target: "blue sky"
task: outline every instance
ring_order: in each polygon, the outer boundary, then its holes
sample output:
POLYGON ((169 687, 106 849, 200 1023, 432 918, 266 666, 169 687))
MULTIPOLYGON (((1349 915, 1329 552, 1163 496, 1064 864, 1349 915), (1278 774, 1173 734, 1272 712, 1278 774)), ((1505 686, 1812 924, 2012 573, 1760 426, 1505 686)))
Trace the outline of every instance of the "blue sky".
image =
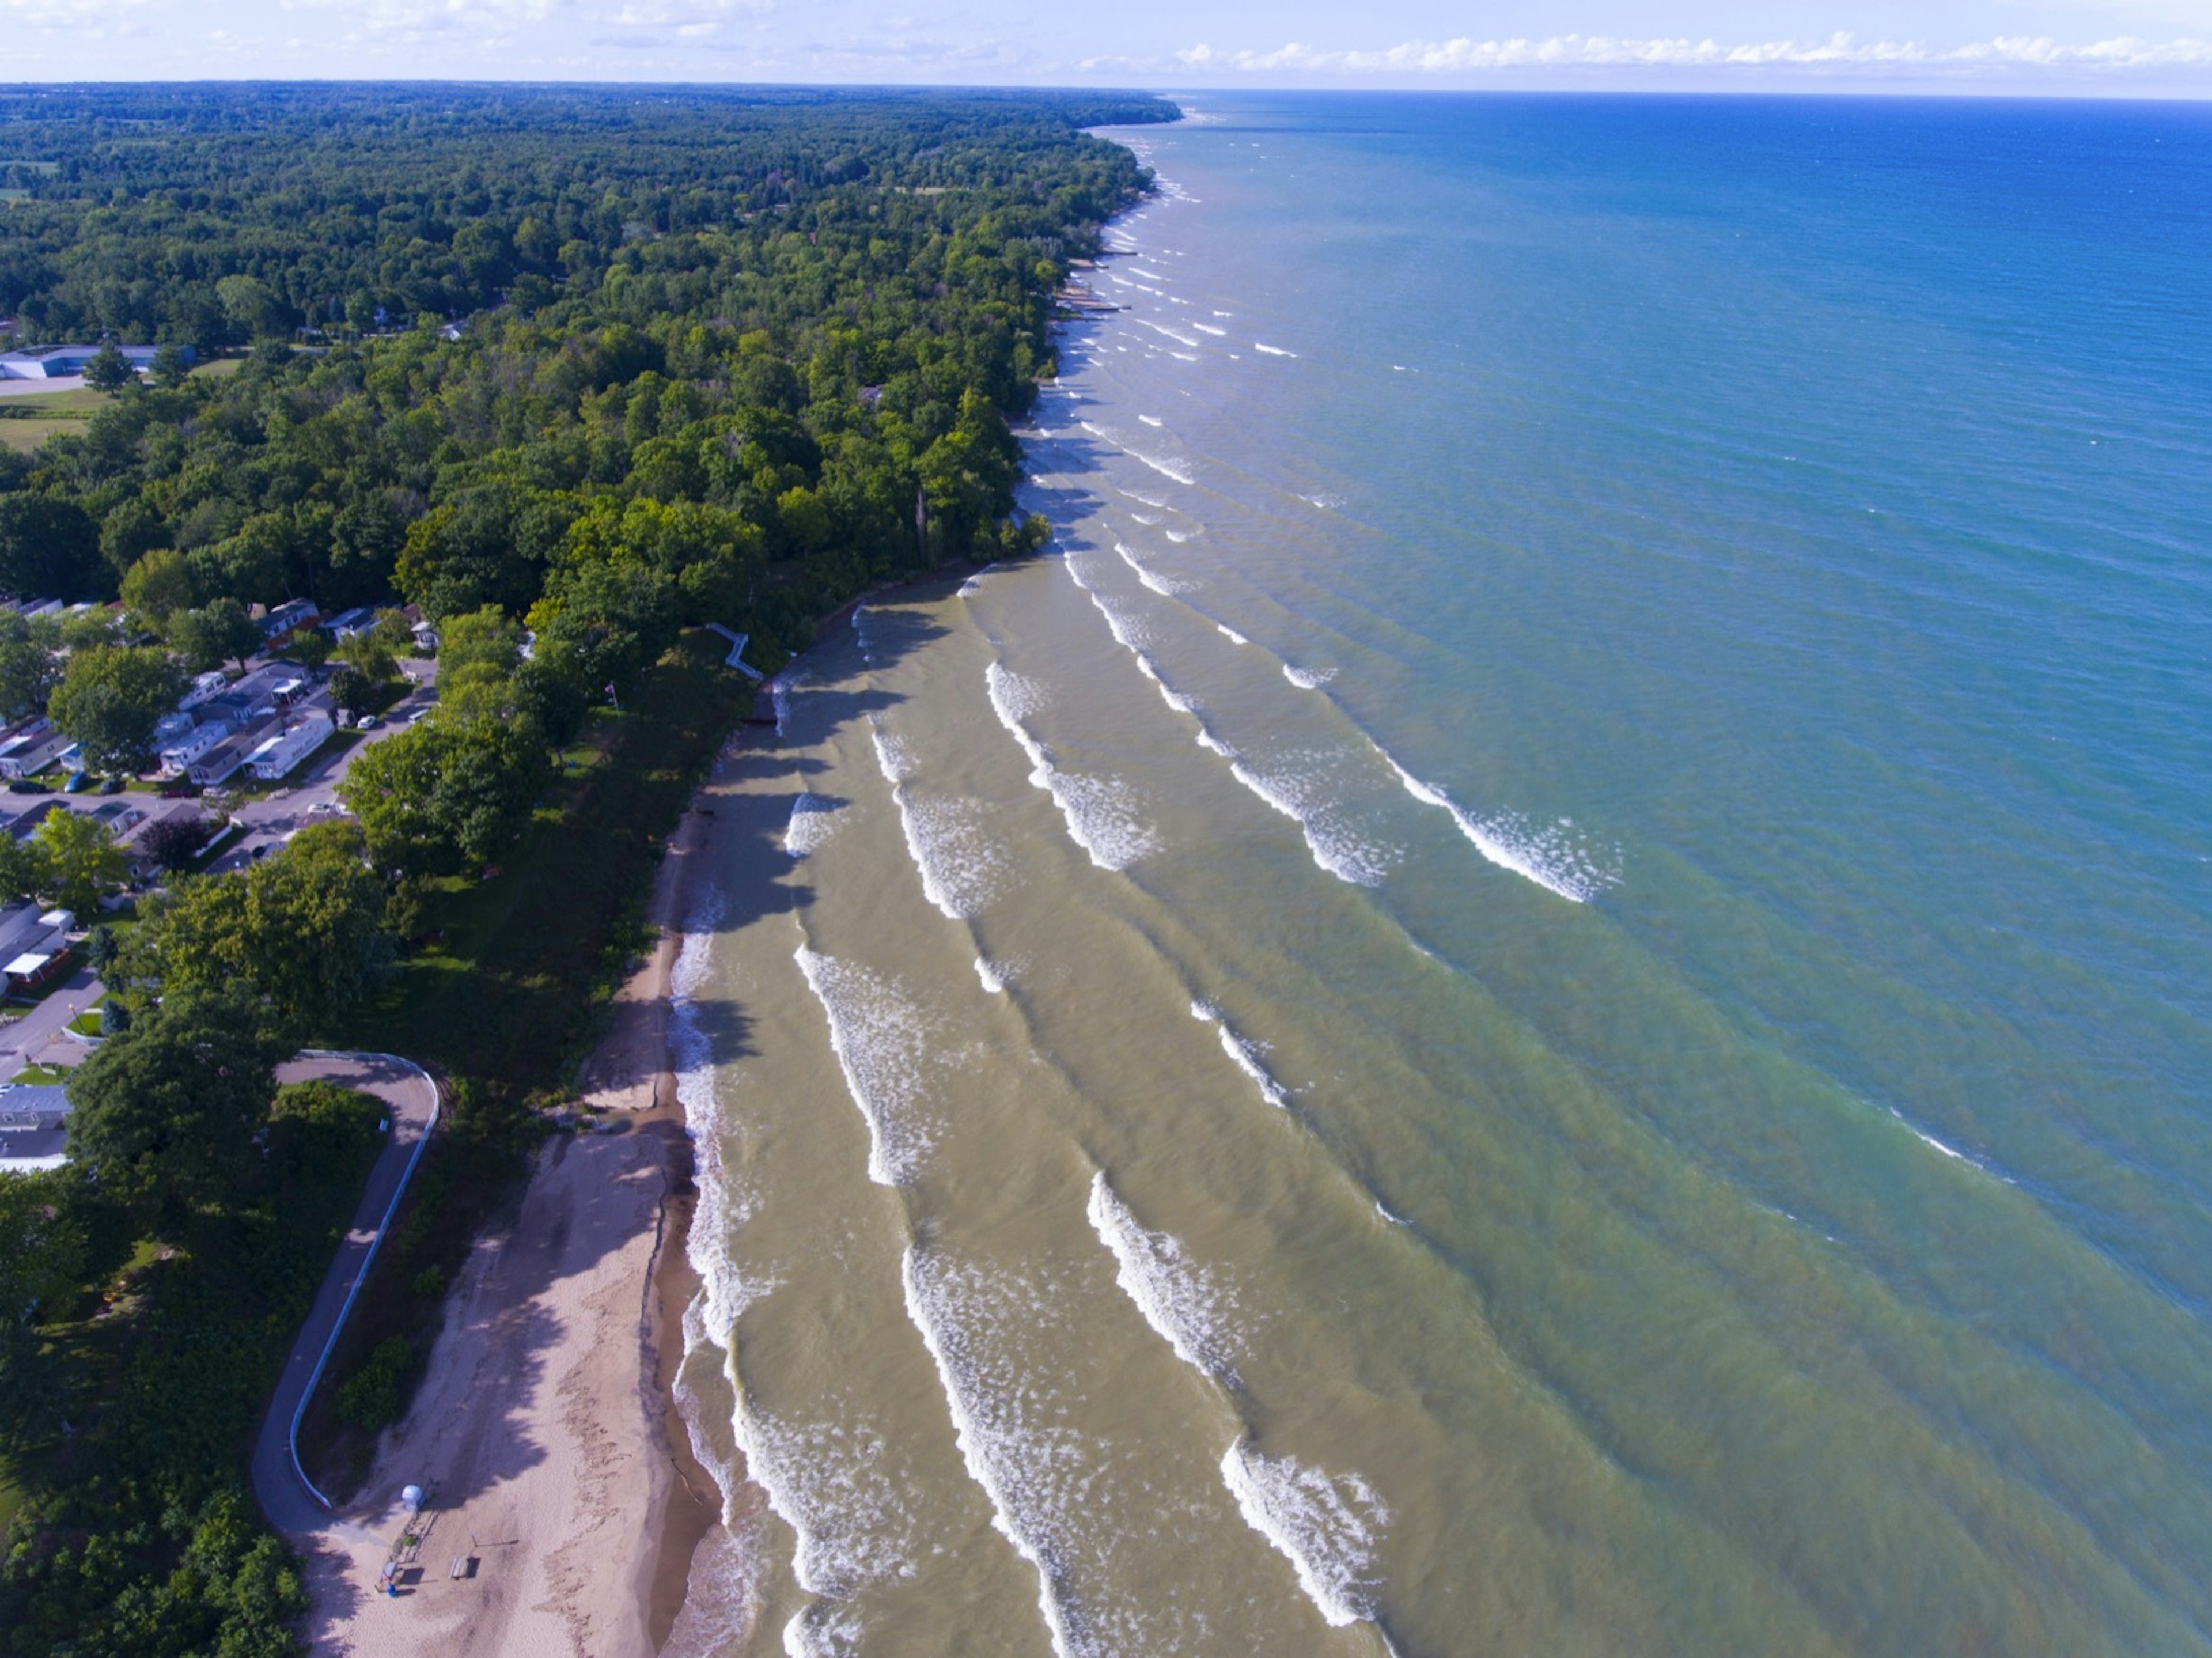
POLYGON ((1340 0, 1255 4, 1233 0, 1109 0, 1041 5, 1035 0, 0 0, 10 43, 4 77, 19 80, 302 76, 1127 85, 1165 89, 1245 87, 1595 88, 1887 90, 2212 96, 2212 0, 1784 0, 1757 6, 1734 0, 1340 0))

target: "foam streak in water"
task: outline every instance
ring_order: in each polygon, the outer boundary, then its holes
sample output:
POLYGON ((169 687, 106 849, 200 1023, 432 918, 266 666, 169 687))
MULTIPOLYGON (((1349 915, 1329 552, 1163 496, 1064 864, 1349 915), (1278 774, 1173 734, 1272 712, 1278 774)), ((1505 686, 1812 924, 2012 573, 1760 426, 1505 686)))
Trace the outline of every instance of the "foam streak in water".
POLYGON ((1231 1060, 1250 1078, 1267 1102, 1278 1108, 1289 1109, 1290 1096, 1267 1070, 1261 1058, 1261 1050, 1235 1032, 1218 1009, 1204 1002, 1194 1001, 1191 1011, 1194 1019, 1215 1025, 1221 1047, 1231 1060))
POLYGON ((829 1023, 831 1042, 851 1096, 867 1125, 871 1139, 868 1176, 880 1185, 900 1186, 912 1180, 933 1139, 924 1108, 924 1076, 932 1052, 923 1017, 910 1002, 866 969, 830 957, 802 945, 795 957, 829 1023))
POLYGON ((1208 1375, 1235 1384, 1233 1364, 1237 1345, 1230 1318, 1233 1298, 1190 1258, 1180 1242, 1166 1233, 1147 1230, 1137 1221, 1100 1171, 1095 1174, 1088 1205, 1090 1223, 1119 1264, 1117 1282, 1149 1324, 1185 1363, 1208 1375))
POLYGON ((1370 1487, 1355 1473, 1333 1477, 1287 1457, 1269 1457, 1243 1440, 1224 1453, 1220 1474, 1249 1523, 1291 1562, 1302 1588, 1328 1625, 1341 1627, 1373 1617, 1373 1554, 1389 1520, 1389 1511, 1370 1487))
POLYGON ((1565 832, 1570 826, 1564 823, 1549 830, 1534 829, 1510 814, 1480 819, 1452 801, 1443 789, 1416 779, 1377 744, 1376 750, 1413 799, 1445 811, 1471 844, 1489 861, 1574 902, 1587 902, 1616 881, 1618 874, 1599 866, 1565 832))
POLYGON ((987 665, 987 690, 994 713, 1030 761, 1030 782, 1049 794, 1060 810, 1072 837, 1097 866, 1110 871, 1121 871, 1157 848, 1157 835, 1136 815, 1123 788, 1109 779, 1068 774, 1058 768, 1048 750, 1022 726, 1019 711, 1028 683, 994 662, 987 665))
POLYGON ((881 772, 890 786, 908 851, 929 902, 949 919, 967 920, 981 914, 1000 888, 1002 864, 998 847, 979 823, 980 807, 959 799, 918 796, 905 780, 912 767, 904 750, 871 718, 871 735, 881 772))
POLYGON ((1081 1511, 1082 1454, 1069 1429, 1038 1419, 1040 1399, 993 1351, 1001 1344, 991 1340, 992 1304, 1018 1297, 1018 1287, 911 1247, 901 1262, 905 1309, 934 1361, 967 1471, 993 1507, 994 1524, 1038 1574, 1040 1610, 1058 1658, 1106 1658, 1110 1649, 1070 1585, 1071 1527, 1081 1511))

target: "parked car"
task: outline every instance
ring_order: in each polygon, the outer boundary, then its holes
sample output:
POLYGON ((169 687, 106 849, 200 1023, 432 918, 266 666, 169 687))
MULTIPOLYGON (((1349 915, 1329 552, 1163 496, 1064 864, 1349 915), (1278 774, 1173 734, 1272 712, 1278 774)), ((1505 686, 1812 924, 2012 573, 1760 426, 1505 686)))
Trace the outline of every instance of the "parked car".
POLYGON ((112 795, 123 793, 126 786, 125 779, 119 776, 110 776, 102 780, 98 791, 101 795, 112 795))
POLYGON ((367 714, 360 717, 356 722, 356 729, 362 731, 368 731, 375 728, 380 723, 377 716, 374 714, 367 714))
POLYGON ((81 770, 71 774, 63 786, 64 792, 73 794, 82 792, 89 786, 92 780, 87 773, 81 770))
POLYGON ((25 778, 12 780, 8 786, 10 793, 20 794, 46 794, 52 792, 52 785, 38 780, 25 778))
POLYGON ((199 786, 187 780, 179 779, 162 784, 158 792, 161 798, 168 799, 185 799, 197 797, 201 792, 199 786))

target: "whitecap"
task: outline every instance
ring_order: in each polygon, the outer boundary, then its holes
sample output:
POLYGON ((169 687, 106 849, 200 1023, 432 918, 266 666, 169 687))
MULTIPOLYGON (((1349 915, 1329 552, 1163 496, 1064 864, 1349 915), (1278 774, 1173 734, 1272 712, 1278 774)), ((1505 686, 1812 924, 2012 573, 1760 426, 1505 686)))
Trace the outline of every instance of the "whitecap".
POLYGON ((1140 414, 1138 417, 1140 422, 1157 428, 1164 428, 1164 422, 1159 417, 1140 414))
POLYGON ((787 854, 796 860, 812 853, 829 840, 840 825, 840 803, 803 791, 794 799, 782 843, 787 854))
POLYGON ((1337 670, 1334 668, 1320 671, 1304 670, 1286 663, 1281 667, 1285 677, 1294 686, 1308 689, 1318 689, 1336 677, 1337 670))
POLYGON ((871 1143, 867 1175, 876 1183, 895 1187, 910 1182, 933 1140, 934 1128, 927 1111, 926 1071, 943 1058, 931 1045, 927 1023, 919 1008, 890 984, 864 967, 828 957, 802 944, 794 957, 829 1024, 831 1044, 851 1097, 868 1127, 871 1143))
POLYGON ((1210 325, 1193 322, 1192 326, 1202 332, 1218 337, 1225 337, 1227 331, 1210 325))
POLYGON ((1166 1232, 1144 1229, 1099 1170, 1094 1175, 1086 1212, 1092 1226, 1118 1263, 1117 1282, 1150 1326, 1187 1365, 1235 1385, 1234 1363, 1239 1345, 1232 1318, 1235 1298, 1219 1278, 1192 1260, 1182 1242, 1166 1232))
POLYGON ((1039 1609, 1058 1658, 1106 1658, 1117 1648, 1074 1591, 1071 1566, 1086 1510, 1088 1449, 1007 1352, 1020 1351, 1024 1334, 1056 1315, 1052 1297, 1006 1275, 951 1260, 939 1252, 908 1247, 901 1261, 901 1281, 906 1310, 935 1364, 965 1468, 992 1508, 993 1524, 1037 1574, 1039 1609))
POLYGON ((1294 352, 1255 341, 1255 349, 1263 354, 1279 357, 1294 358, 1298 355, 1294 352))
POLYGON ((1357 1473, 1333 1476, 1288 1457, 1269 1457, 1247 1441, 1240 1441, 1224 1454, 1220 1473, 1248 1522, 1291 1563, 1302 1588, 1328 1624, 1340 1628, 1373 1617, 1374 1555, 1390 1515, 1376 1492, 1357 1473))
POLYGON ((1327 873, 1353 885, 1377 886, 1401 855, 1397 849, 1370 841, 1342 821, 1334 802, 1327 795, 1327 767, 1310 763, 1298 769, 1284 769, 1279 764, 1265 773, 1239 756, 1231 759, 1231 775, 1265 804, 1297 824, 1315 863, 1327 873))
POLYGON ((1229 1058, 1254 1082, 1265 1102, 1279 1109, 1288 1109, 1291 1102, 1289 1095, 1267 1070, 1260 1049, 1237 1033, 1218 1010, 1204 1002, 1194 1001, 1191 1009, 1194 1018, 1215 1026, 1221 1047, 1229 1058))
POLYGON ((1121 871, 1158 848, 1158 837, 1139 816, 1127 791, 1113 780, 1068 774, 1059 768, 1044 746, 1030 735, 1016 711, 1009 683, 1018 678, 994 662, 986 666, 987 689, 994 713, 1030 761, 1030 782, 1050 794, 1073 839, 1098 868, 1121 871))
POLYGON ((1251 643, 1249 638, 1225 624, 1217 623, 1217 630, 1234 644, 1240 647, 1248 646, 1251 643))
POLYGON ((1587 902, 1619 880, 1619 868, 1601 864, 1571 832, 1571 825, 1565 820, 1547 829, 1532 826, 1516 814, 1504 813, 1480 818, 1452 801, 1443 789, 1415 778, 1377 744, 1376 751, 1414 799, 1447 811, 1463 835, 1486 859, 1573 902, 1587 902))
POLYGON ((1001 847, 985 826, 986 814, 980 804, 955 797, 919 794, 906 780, 912 769, 908 754, 870 716, 871 733, 879 764, 900 815, 903 837, 928 901, 951 920, 969 920, 981 914, 1001 890, 1006 866, 1001 847))

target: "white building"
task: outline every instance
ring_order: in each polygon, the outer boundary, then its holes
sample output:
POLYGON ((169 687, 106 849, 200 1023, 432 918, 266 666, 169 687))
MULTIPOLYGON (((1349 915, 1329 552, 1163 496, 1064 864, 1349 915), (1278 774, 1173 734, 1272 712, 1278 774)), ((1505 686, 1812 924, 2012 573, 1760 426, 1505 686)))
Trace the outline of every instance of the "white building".
MULTIPOLYGON (((45 380, 80 376, 101 348, 98 345, 64 344, 40 346, 0 353, 0 380, 45 380)), ((143 375, 151 370, 158 349, 153 346, 121 346, 118 349, 135 371, 143 375)), ((180 348, 185 361, 190 362, 194 355, 191 347, 180 348)))
POLYGON ((247 757, 245 763, 250 774, 262 781, 279 781, 331 736, 335 726, 330 714, 319 708, 308 711, 281 732, 264 739, 247 757))
POLYGON ((173 776, 182 773, 231 735, 232 728, 227 720, 216 719, 190 728, 185 733, 166 744, 159 750, 162 774, 173 776))
POLYGON ((227 691, 229 683, 227 676, 218 670, 212 670, 199 675, 193 680, 191 687, 180 700, 179 707, 181 711, 188 711, 227 691))
POLYGON ((73 740, 41 719, 0 742, 0 777, 15 779, 28 778, 52 763, 58 756, 74 746, 73 740))
POLYGON ((274 720, 265 720, 251 725, 220 742, 186 766, 186 775, 191 782, 204 787, 215 787, 229 779, 276 729, 274 720))

